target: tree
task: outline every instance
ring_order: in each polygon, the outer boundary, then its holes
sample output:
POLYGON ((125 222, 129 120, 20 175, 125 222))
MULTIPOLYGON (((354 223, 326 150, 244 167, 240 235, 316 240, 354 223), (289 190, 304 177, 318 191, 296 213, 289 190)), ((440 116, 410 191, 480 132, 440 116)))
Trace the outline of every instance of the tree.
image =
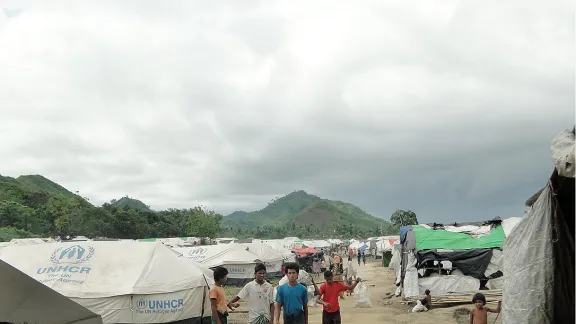
POLYGON ((395 225, 405 226, 408 225, 418 225, 418 222, 416 214, 412 211, 410 210, 404 211, 406 210, 397 209, 392 215, 390 219, 391 223, 395 225))
POLYGON ((222 220, 223 216, 212 211, 205 212, 201 207, 195 207, 195 208, 186 210, 188 217, 188 234, 191 236, 205 238, 203 237, 215 238, 217 233, 220 231, 220 224, 222 220))
POLYGON ((33 219, 35 212, 32 208, 23 205, 17 202, 8 200, 0 202, 0 227, 13 226, 24 230, 25 231, 29 231, 32 226, 33 219))

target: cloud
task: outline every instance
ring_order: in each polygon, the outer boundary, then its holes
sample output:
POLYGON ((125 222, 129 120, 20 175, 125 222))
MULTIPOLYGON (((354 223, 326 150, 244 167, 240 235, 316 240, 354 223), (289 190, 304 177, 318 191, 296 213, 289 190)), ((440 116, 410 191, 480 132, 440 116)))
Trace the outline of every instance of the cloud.
POLYGON ((572 5, 564 0, 544 5, 536 2, 456 1, 364 1, 360 6, 338 1, 270 2, 253 0, 195 3, 180 0, 164 4, 153 1, 107 1, 79 4, 63 1, 49 3, 29 2, 17 17, 0 19, 0 157, 0 172, 7 175, 42 174, 99 204, 124 195, 135 197, 157 209, 201 204, 222 212, 260 209, 272 198, 301 188, 323 197, 351 202, 378 216, 388 218, 396 208, 412 208, 422 221, 458 221, 522 215, 524 200, 540 188, 552 170, 548 143, 557 132, 574 124, 573 31, 572 5))

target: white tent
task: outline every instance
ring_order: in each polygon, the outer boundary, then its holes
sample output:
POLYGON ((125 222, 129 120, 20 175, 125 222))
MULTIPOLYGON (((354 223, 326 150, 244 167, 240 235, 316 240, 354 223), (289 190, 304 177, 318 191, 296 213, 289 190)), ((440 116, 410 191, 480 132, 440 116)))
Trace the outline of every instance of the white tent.
POLYGON ((2 294, 0 294, 0 322, 18 322, 52 324, 102 324, 102 318, 84 307, 42 284, 10 265, 0 260, 0 286, 2 290, 2 294))
POLYGON ((275 250, 269 245, 259 240, 254 240, 250 243, 241 243, 241 245, 248 247, 248 251, 256 255, 260 260, 264 262, 267 268, 267 273, 271 276, 282 276, 282 267, 284 260, 284 256, 279 252, 275 250))
POLYGON ((262 241, 267 244, 273 248, 273 249, 282 254, 283 257, 285 262, 294 262, 295 260, 295 254, 291 252, 291 250, 285 247, 284 246, 281 241, 277 240, 264 240, 266 241, 262 241))
POLYGON ((25 238, 21 239, 13 239, 9 242, 10 244, 8 245, 30 245, 43 244, 47 243, 43 240, 39 238, 25 238))
POLYGON ((302 243, 307 247, 316 249, 325 248, 329 248, 333 245, 332 244, 325 240, 307 240, 302 243))
POLYGON ((236 243, 209 245, 194 247, 186 247, 172 248, 177 252, 181 253, 182 255, 195 261, 209 268, 213 268, 219 266, 225 267, 229 271, 227 284, 234 285, 242 285, 254 278, 254 268, 257 263, 262 262, 256 254, 249 252, 247 247, 236 243))
POLYGON ((22 246, 8 246, 0 251, 0 258, 33 278, 102 316, 105 323, 164 323, 186 319, 197 319, 210 316, 209 312, 202 311, 210 308, 209 300, 204 298, 208 284, 213 283, 213 276, 210 270, 186 258, 182 258, 161 243, 148 243, 124 241, 87 241, 81 242, 54 243, 22 246))

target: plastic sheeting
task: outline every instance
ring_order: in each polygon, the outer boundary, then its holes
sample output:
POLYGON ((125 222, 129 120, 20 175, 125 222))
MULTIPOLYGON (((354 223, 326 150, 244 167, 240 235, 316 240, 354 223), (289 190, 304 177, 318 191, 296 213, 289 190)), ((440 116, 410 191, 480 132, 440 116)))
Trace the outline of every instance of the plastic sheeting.
POLYGON ((474 277, 479 279, 483 277, 486 270, 492 258, 492 249, 472 249, 468 250, 460 250, 449 252, 437 252, 430 250, 418 251, 417 254, 418 263, 419 267, 424 267, 424 264, 428 261, 452 261, 453 266, 461 270, 464 275, 474 277))
POLYGON ((565 130, 557 135, 551 142, 552 158, 557 171, 560 176, 571 178, 575 178, 575 135, 571 131, 565 130))
POLYGON ((439 275, 419 279, 418 283, 419 295, 423 295, 426 289, 430 290, 432 295, 448 295, 456 293, 460 294, 463 292, 468 292, 477 291, 481 285, 479 280, 468 276, 448 275, 439 275))
POLYGON ((411 297, 419 295, 418 282, 419 278, 418 277, 418 272, 416 268, 416 259, 413 253, 406 253, 407 258, 406 267, 403 283, 403 293, 405 297, 411 297))
POLYGON ((412 231, 408 232, 406 241, 408 241, 410 236, 410 232, 415 233, 416 247, 417 250, 437 249, 437 248, 458 250, 484 248, 501 248, 505 239, 504 232, 501 225, 496 225, 488 235, 482 236, 476 238, 464 233, 453 232, 445 230, 440 230, 428 229, 421 226, 413 226, 412 231))
POLYGON ((455 226, 445 225, 444 230, 452 232, 465 233, 470 235, 474 237, 478 237, 482 236, 489 235, 492 229, 492 225, 474 226, 476 225, 455 226))
POLYGON ((502 271, 503 267, 503 253, 502 251, 497 249, 493 249, 492 252, 492 257, 484 274, 487 277, 497 272, 498 271, 502 271))
POLYGON ((542 324, 553 323, 552 315, 554 268, 553 261, 551 211, 551 195, 550 188, 546 187, 530 211, 518 225, 507 239, 504 246, 504 273, 506 277, 503 287, 502 321, 507 324, 542 324))
POLYGON ((505 219, 502 221, 502 225, 504 232, 505 237, 508 237, 512 231, 516 226, 522 219, 521 217, 510 217, 512 218, 505 219))

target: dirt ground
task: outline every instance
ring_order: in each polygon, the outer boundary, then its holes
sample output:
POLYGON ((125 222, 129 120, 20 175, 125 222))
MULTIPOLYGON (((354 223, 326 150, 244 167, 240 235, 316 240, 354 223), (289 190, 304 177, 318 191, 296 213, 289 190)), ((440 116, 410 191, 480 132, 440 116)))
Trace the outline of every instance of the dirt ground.
MULTIPOLYGON (((387 268, 381 267, 381 260, 368 260, 367 265, 358 267, 358 275, 365 280, 371 295, 372 308, 355 308, 355 296, 346 296, 344 300, 340 300, 342 323, 350 323, 367 324, 378 323, 407 324, 411 323, 420 324, 468 324, 468 317, 467 312, 472 309, 472 305, 460 305, 452 307, 434 307, 430 311, 421 313, 411 313, 412 306, 408 306, 401 303, 402 297, 385 298, 387 293, 394 293, 395 289, 393 272, 387 268)), ((310 307, 309 324, 321 324, 321 317, 322 309, 320 305, 316 307, 310 307)), ((229 322, 248 323, 246 315, 236 314, 231 314, 229 322)), ((494 323, 495 314, 489 314, 489 323, 494 323)), ((315 281, 320 284, 324 279, 315 277, 315 281)), ((499 317, 497 323, 502 323, 499 317)))

